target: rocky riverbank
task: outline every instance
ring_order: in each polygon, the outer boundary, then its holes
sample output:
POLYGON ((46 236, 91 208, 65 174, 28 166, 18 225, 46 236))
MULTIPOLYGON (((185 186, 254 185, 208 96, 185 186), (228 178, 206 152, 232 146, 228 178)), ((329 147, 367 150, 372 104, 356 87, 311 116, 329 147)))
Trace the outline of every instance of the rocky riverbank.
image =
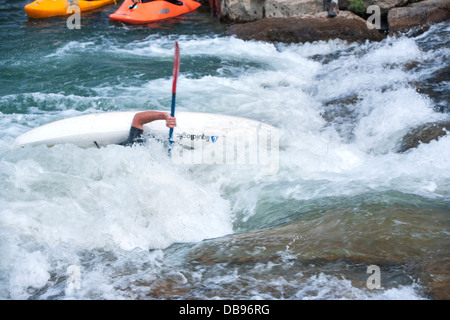
POLYGON ((376 29, 369 29, 366 24, 365 20, 349 11, 341 11, 337 17, 330 19, 326 11, 313 14, 307 14, 297 17, 275 18, 267 18, 244 24, 233 24, 228 30, 230 34, 234 34, 239 38, 246 40, 256 40, 272 42, 283 42, 288 43, 311 42, 321 40, 340 39, 344 39, 351 42, 368 40, 375 41, 379 41, 384 38, 384 34, 376 29))
POLYGON ((339 38, 348 41, 380 40, 390 33, 405 32, 412 30, 425 30, 432 24, 441 22, 450 19, 450 0, 426 0, 422 1, 410 0, 339 0, 339 11, 335 18, 328 18, 329 3, 323 0, 201 0, 210 6, 212 11, 222 22, 231 24, 229 32, 243 39, 250 39, 273 42, 306 42, 339 38))

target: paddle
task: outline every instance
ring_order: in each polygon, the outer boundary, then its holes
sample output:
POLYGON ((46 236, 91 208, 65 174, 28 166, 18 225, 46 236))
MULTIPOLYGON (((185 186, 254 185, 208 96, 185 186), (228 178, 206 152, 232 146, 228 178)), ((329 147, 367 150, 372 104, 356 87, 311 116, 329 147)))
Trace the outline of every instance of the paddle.
MULTIPOLYGON (((180 64, 180 56, 179 47, 177 42, 175 42, 175 51, 173 69, 173 76, 172 95, 171 112, 171 116, 174 117, 175 115, 175 108, 176 92, 176 88, 177 80, 179 72, 180 64)), ((173 133, 173 128, 170 128, 169 135, 169 158, 171 155, 171 147, 173 143, 172 137, 173 133)))

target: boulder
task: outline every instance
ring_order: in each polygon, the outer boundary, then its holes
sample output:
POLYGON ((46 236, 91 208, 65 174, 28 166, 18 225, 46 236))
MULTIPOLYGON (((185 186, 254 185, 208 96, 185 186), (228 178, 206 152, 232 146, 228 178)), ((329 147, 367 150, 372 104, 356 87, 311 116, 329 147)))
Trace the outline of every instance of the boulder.
POLYGON ((323 0, 207 0, 214 14, 218 16, 221 21, 234 23, 255 21, 260 19, 276 17, 290 17, 299 16, 308 13, 318 12, 324 10, 324 4, 323 0))
POLYGON ((450 19, 450 0, 425 0, 417 3, 413 3, 405 7, 393 8, 389 10, 387 19, 388 19, 389 30, 392 32, 404 32, 416 27, 423 27, 432 24, 441 22, 450 19))
MULTIPOLYGON (((260 19, 269 18, 294 17, 312 13, 316 13, 327 9, 329 0, 201 0, 209 5, 213 13, 222 21, 229 23, 238 23, 255 21, 260 19)), ((372 5, 377 5, 383 15, 387 14, 388 10, 392 8, 406 5, 411 0, 362 0, 366 8, 372 5)), ((351 3, 350 0, 339 0, 339 9, 348 11, 351 3)))
MULTIPOLYGON (((251 22, 273 18, 283 18, 304 17, 311 20, 324 18, 320 13, 327 9, 329 0, 201 0, 210 5, 211 11, 224 23, 242 23, 251 22), (315 17, 311 14, 320 14, 315 17)), ((388 29, 393 32, 404 32, 414 27, 425 26, 450 19, 450 0, 428 0, 407 4, 416 0, 363 0, 365 8, 374 5, 380 8, 382 29, 388 29)), ((343 38, 341 28, 347 28, 340 20, 337 26, 339 30, 335 31, 333 35, 327 36, 330 30, 316 30, 315 34, 308 33, 305 38, 316 39, 326 39, 335 37, 343 38)), ((292 30, 288 27, 289 22, 298 21, 290 19, 285 23, 278 21, 270 23, 279 27, 286 25, 288 30, 281 30, 277 32, 272 27, 270 32, 278 34, 268 38, 281 37, 290 39, 292 34, 297 34, 291 38, 296 38, 299 33, 292 30)), ((339 0, 340 17, 350 9, 351 0, 339 0)), ((350 41, 354 41, 355 37, 359 39, 365 32, 358 28, 350 33, 350 41)), ((335 22, 327 21, 328 29, 335 27, 335 22)), ((369 39, 379 37, 373 32, 369 32, 369 39)), ((324 21, 317 21, 313 26, 321 26, 324 21)), ((266 29, 267 21, 259 25, 266 29)), ((365 15, 366 19, 373 11, 365 15)), ((344 16, 345 20, 348 20, 348 16, 344 16)), ((348 21, 344 23, 348 26, 348 21)), ((262 30, 261 34, 266 33, 262 30)))
POLYGON ((412 130, 404 136, 402 140, 398 149, 398 152, 405 152, 410 149, 418 147, 422 143, 428 143, 432 141, 432 140, 436 140, 450 132, 450 121, 445 122, 435 123, 430 123, 424 124, 412 130))
POLYGON ((365 20, 354 14, 348 11, 341 11, 337 17, 328 19, 326 10, 315 14, 306 14, 298 17, 278 18, 269 18, 261 19, 257 21, 243 24, 236 24, 231 26, 228 30, 229 34, 235 35, 239 38, 245 40, 254 40, 271 42, 300 43, 316 41, 320 40, 341 39, 351 42, 368 40, 379 41, 383 39, 384 35, 377 30, 368 28, 365 20))

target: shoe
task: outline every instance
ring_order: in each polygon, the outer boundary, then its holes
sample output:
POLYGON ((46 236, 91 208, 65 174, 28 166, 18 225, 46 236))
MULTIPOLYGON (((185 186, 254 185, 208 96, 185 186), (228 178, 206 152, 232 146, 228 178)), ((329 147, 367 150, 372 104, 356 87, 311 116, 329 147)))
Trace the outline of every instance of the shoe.
POLYGON ((330 4, 328 12, 328 17, 332 18, 337 16, 339 12, 339 8, 336 2, 332 1, 330 4))

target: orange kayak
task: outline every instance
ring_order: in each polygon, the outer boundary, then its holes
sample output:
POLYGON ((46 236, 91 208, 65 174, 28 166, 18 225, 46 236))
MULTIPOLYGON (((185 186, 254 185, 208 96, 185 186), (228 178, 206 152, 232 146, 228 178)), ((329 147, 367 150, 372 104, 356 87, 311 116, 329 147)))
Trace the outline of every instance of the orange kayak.
MULTIPOLYGON (((68 12, 68 7, 77 3, 76 1, 60 0, 37 0, 30 3, 25 6, 25 11, 27 15, 31 18, 45 18, 55 16, 64 15, 68 15, 72 14, 72 10, 68 12)), ((81 12, 95 9, 115 2, 115 0, 98 0, 90 1, 78 0, 78 6, 81 12)))
POLYGON ((193 0, 179 0, 176 4, 162 0, 155 0, 147 2, 140 2, 136 3, 131 0, 125 0, 119 9, 114 13, 109 16, 111 20, 124 22, 132 24, 141 24, 174 17, 196 10, 201 4, 193 0))

